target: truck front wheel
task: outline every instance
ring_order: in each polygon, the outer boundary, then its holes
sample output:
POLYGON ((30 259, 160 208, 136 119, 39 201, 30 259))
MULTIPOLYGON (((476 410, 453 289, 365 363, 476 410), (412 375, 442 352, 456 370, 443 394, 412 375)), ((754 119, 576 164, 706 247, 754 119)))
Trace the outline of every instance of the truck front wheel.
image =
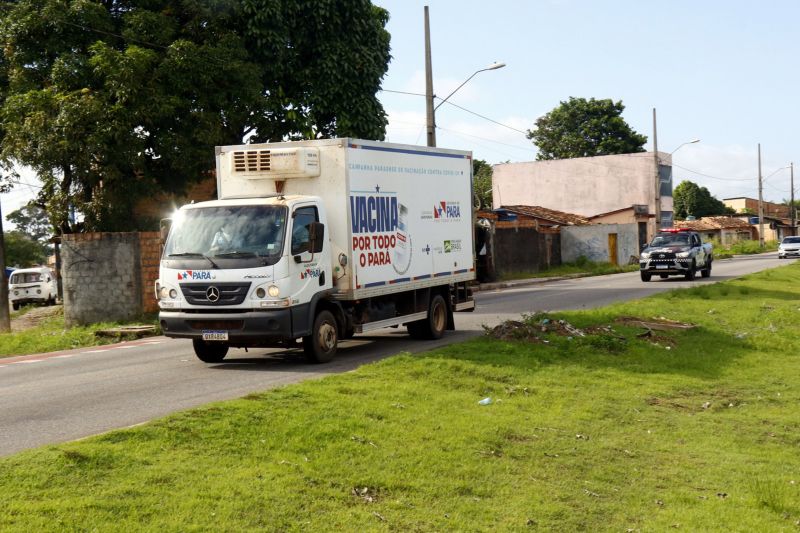
POLYGON ((335 356, 337 349, 338 333, 336 320, 330 311, 324 310, 319 313, 315 319, 311 335, 303 338, 303 347, 307 360, 312 363, 324 363, 328 362, 335 356))
POLYGON ((649 282, 651 279, 651 275, 649 272, 641 271, 640 270, 641 280, 644 282, 649 282))
POLYGON ((227 354, 229 347, 224 344, 207 343, 200 339, 193 339, 193 346, 196 356, 202 361, 206 363, 218 363, 222 361, 227 354))
POLYGON ((431 299, 426 319, 407 324, 408 332, 413 338, 434 340, 439 339, 443 336, 447 326, 448 313, 446 303, 444 299, 440 294, 437 294, 431 299))

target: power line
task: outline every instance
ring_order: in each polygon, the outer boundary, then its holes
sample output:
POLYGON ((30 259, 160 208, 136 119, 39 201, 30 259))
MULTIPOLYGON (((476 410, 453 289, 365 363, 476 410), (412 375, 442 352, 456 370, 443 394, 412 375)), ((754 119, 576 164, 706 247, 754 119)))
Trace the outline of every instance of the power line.
POLYGON ((673 162, 671 166, 708 178, 723 181, 755 181, 755 178, 723 178, 707 174, 691 169, 678 165, 673 162))

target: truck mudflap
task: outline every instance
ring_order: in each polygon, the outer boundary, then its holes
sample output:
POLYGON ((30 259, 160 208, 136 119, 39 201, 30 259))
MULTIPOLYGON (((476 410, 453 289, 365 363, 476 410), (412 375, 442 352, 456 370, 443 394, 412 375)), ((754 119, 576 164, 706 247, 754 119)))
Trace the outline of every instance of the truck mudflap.
POLYGON ((264 311, 246 311, 239 313, 207 313, 172 311, 162 311, 159 316, 161 327, 165 336, 176 338, 204 339, 204 332, 206 338, 235 346, 253 346, 271 344, 284 340, 294 338, 291 312, 289 308, 264 311))

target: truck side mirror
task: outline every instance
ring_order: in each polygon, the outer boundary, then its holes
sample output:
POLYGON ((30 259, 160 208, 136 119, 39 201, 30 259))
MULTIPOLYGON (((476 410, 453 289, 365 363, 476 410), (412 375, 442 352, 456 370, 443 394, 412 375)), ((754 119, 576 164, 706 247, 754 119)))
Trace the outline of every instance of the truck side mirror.
POLYGON ((324 224, 317 222, 313 222, 309 224, 309 250, 312 254, 322 252, 324 244, 324 224))

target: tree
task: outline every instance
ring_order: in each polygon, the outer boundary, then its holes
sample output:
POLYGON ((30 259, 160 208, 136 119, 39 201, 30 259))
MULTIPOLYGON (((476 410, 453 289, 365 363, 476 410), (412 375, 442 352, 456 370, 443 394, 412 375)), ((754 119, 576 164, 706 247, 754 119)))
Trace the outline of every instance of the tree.
POLYGON ((493 167, 484 160, 473 159, 473 192, 476 205, 481 209, 492 209, 492 181, 493 167))
POLYGON ((547 160, 643 152, 647 137, 637 133, 629 126, 621 116, 624 106, 621 101, 614 102, 610 99, 601 100, 570 97, 568 101, 562 101, 558 107, 536 120, 534 129, 528 131, 527 136, 539 149, 537 160, 547 160))
POLYGON ((676 219, 682 220, 689 216, 693 216, 697 218, 719 215, 734 214, 735 210, 725 205, 723 202, 712 196, 706 187, 701 187, 692 181, 685 180, 675 187, 673 193, 673 211, 676 219))
POLYGON ((39 197, 60 233, 88 230, 133 230, 142 226, 132 209, 137 200, 160 192, 181 193, 187 185, 208 175, 214 164, 214 146, 259 141, 344 136, 383 139, 387 117, 376 95, 390 59, 386 11, 365 0, 212 0, 206 3, 174 0, 102 0, 22 0, 7 4, 0 16, 0 33, 5 44, 0 66, 0 159, 8 171, 12 161, 33 167, 45 184, 39 197), (84 218, 77 224, 71 214, 76 209, 84 218))
POLYGON ((14 224, 16 230, 24 234, 33 240, 43 243, 48 242, 52 234, 52 226, 49 222, 47 212, 41 207, 30 203, 10 213, 6 216, 6 220, 14 224))
POLYGON ((46 260, 48 252, 46 246, 32 239, 25 234, 19 231, 10 231, 5 233, 4 237, 5 245, 5 261, 7 265, 24 268, 39 264, 43 264, 46 260))

